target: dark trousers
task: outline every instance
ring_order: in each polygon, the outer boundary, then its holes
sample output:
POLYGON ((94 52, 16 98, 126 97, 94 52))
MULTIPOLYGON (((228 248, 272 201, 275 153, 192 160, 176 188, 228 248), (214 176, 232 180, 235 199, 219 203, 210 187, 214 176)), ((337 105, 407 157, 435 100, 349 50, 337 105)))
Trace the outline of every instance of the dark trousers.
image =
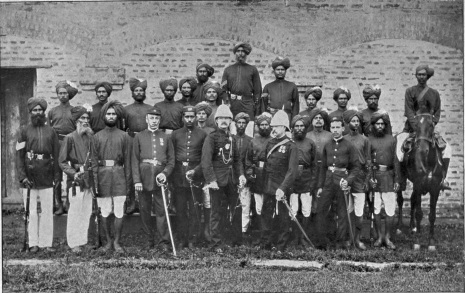
MULTIPOLYGON (((276 243, 277 249, 281 251, 285 249, 290 239, 290 235, 291 219, 289 213, 289 211, 283 202, 279 201, 277 206, 276 196, 273 194, 265 194, 263 199, 262 216, 261 226, 262 230, 261 234, 262 236, 262 240, 267 244, 271 244, 275 238, 277 242, 276 243)), ((287 195, 286 200, 289 204, 289 199, 287 195)))
POLYGON ((201 212, 198 204, 202 201, 202 190, 199 188, 193 187, 191 192, 191 187, 175 187, 174 194, 176 199, 177 231, 177 235, 179 240, 181 244, 186 244, 189 242, 194 242, 199 235, 200 213, 201 212), (197 203, 194 207, 193 196, 195 197, 195 202, 197 203))
POLYGON ((230 228, 233 244, 241 244, 242 240, 242 224, 241 222, 242 208, 240 204, 239 195, 236 186, 229 182, 226 186, 220 187, 218 190, 210 189, 211 203, 211 220, 210 224, 212 241, 215 246, 221 244, 222 238, 221 236, 225 234, 226 227, 221 225, 222 219, 223 218, 227 219, 224 224, 231 227, 230 228), (226 204, 222 206, 223 199, 226 204), (232 221, 230 220, 233 215, 232 221), (229 213, 227 209, 227 208, 229 208, 229 213))
POLYGON ((155 234, 151 215, 152 207, 154 211, 156 218, 156 226, 159 240, 159 244, 170 244, 170 238, 168 228, 167 221, 165 213, 163 200, 162 193, 160 188, 156 188, 155 190, 151 191, 145 191, 145 190, 140 193, 140 213, 144 231, 149 237, 149 242, 154 242, 155 234))
POLYGON ((338 217, 337 224, 336 241, 340 242, 343 241, 348 240, 347 236, 348 230, 348 222, 346 206, 344 198, 345 195, 338 184, 329 183, 325 185, 318 201, 317 215, 316 219, 317 231, 317 246, 325 246, 328 244, 326 235, 327 229, 328 214, 334 199, 336 202, 336 212, 338 217))

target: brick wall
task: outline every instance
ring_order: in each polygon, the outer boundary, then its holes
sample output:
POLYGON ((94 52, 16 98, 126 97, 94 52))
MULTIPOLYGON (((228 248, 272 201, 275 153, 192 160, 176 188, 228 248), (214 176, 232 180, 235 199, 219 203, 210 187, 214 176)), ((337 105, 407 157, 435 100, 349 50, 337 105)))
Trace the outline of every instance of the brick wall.
POLYGON ((72 100, 73 104, 95 103, 95 95, 92 90, 92 79, 107 78, 115 82, 115 89, 111 98, 120 100, 126 104, 132 102, 128 83, 130 77, 148 78, 147 102, 153 104, 162 98, 158 85, 159 80, 171 76, 178 78, 195 75, 195 66, 200 62, 209 62, 216 70, 213 79, 220 80, 225 67, 233 62, 232 45, 239 41, 251 42, 253 49, 248 61, 258 67, 264 85, 273 80, 271 61, 278 55, 289 57, 292 64, 287 77, 299 85, 322 84, 324 93, 321 105, 333 110, 335 105, 331 97, 334 89, 342 84, 352 91, 351 104, 364 108, 364 102, 359 94, 365 84, 379 84, 383 92, 379 103, 392 114, 394 131, 400 131, 403 123, 403 96, 406 88, 415 84, 414 69, 419 64, 429 64, 436 69, 436 73, 429 83, 441 93, 443 114, 438 128, 453 147, 453 158, 449 172, 449 178, 454 189, 440 198, 440 213, 451 214, 450 209, 458 210, 463 202, 463 1, 449 1, 347 0, 292 0, 287 8, 282 1, 263 1, 243 6, 227 1, 193 2, 179 2, 9 3, 0 4, 1 67, 37 67, 37 95, 47 98, 52 108, 57 102, 54 86, 58 80, 71 80, 79 85, 80 93, 72 100))

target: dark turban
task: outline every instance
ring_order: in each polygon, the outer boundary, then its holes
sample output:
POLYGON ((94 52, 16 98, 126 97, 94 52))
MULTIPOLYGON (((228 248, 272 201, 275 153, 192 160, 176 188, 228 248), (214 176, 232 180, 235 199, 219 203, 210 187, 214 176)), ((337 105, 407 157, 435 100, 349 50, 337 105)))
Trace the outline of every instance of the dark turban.
POLYGON ((243 112, 238 113, 235 117, 234 120, 237 123, 240 119, 244 119, 246 120, 246 124, 248 124, 250 121, 250 116, 247 114, 243 112))
POLYGON ((197 87, 197 81, 195 77, 186 77, 188 78, 181 79, 181 81, 179 83, 179 88, 182 88, 182 85, 187 82, 190 85, 192 93, 197 87))
POLYGON ((383 111, 378 111, 374 113, 373 114, 370 121, 371 124, 375 124, 379 119, 382 119, 387 127, 388 124, 389 126, 389 118, 387 112, 383 111))
POLYGON ((365 100, 366 100, 372 96, 374 95, 378 97, 379 98, 381 94, 381 89, 377 86, 373 87, 369 85, 365 87, 363 91, 363 96, 365 100))
POLYGON ((317 87, 313 87, 306 91, 304 95, 304 98, 307 99, 309 95, 312 95, 318 102, 321 98, 322 96, 322 91, 320 87, 316 86, 317 87))
POLYGON ((96 93, 100 87, 103 87, 106 91, 109 97, 111 94, 113 89, 111 84, 107 82, 101 82, 97 83, 94 89, 96 93))
POLYGON ((40 106, 44 112, 47 108, 47 103, 45 99, 41 98, 39 98, 31 97, 30 99, 29 97, 27 104, 29 112, 31 112, 37 105, 41 105, 40 106))
POLYGON ((303 122, 305 128, 306 128, 310 125, 309 116, 303 115, 297 115, 295 116, 294 116, 291 122, 291 128, 293 128, 295 126, 296 122, 301 121, 303 122))
POLYGON ((197 113, 201 111, 206 111, 204 112, 208 115, 206 116, 210 116, 212 112, 212 109, 207 102, 201 102, 195 105, 196 110, 196 114, 197 113))
POLYGON ((278 57, 272 62, 272 66, 273 70, 277 68, 278 66, 282 66, 287 70, 290 66, 290 60, 287 58, 278 57))
POLYGON ((56 86, 56 91, 58 94, 58 90, 61 88, 65 88, 68 93, 69 99, 71 100, 78 92, 78 90, 76 86, 67 81, 60 81, 56 86))
POLYGON ((214 73, 215 72, 214 68, 210 66, 211 65, 204 63, 200 63, 202 64, 197 65, 196 70, 197 71, 202 68, 205 68, 207 72, 208 77, 211 77, 214 73))
POLYGON ((251 45, 247 43, 241 42, 237 44, 236 44, 233 49, 233 53, 235 54, 238 49, 238 48, 242 47, 246 54, 249 55, 251 53, 252 49, 251 45))
POLYGON ((124 112, 123 106, 120 102, 116 100, 112 100, 103 105, 103 106, 100 112, 101 117, 103 120, 109 108, 113 108, 115 111, 119 119, 120 118, 121 118, 124 112))
POLYGON ((271 122, 272 116, 268 112, 264 112, 264 113, 256 117, 256 121, 257 125, 260 125, 263 121, 267 121, 269 125, 271 122))
POLYGON ((71 109, 72 120, 76 122, 82 115, 86 113, 90 113, 92 110, 92 108, 90 108, 90 109, 83 106, 76 106, 71 109))
POLYGON ((429 78, 433 76, 434 76, 434 69, 428 67, 430 66, 426 65, 421 65, 416 68, 416 73, 417 73, 421 70, 426 70, 427 77, 429 78))
POLYGON ((341 87, 339 88, 334 91, 333 98, 336 102, 340 94, 346 94, 346 95, 349 101, 351 99, 351 95, 350 91, 346 88, 341 87))
POLYGON ((129 81, 129 86, 131 91, 134 92, 134 90, 138 87, 140 87, 145 91, 147 87, 147 82, 148 81, 135 78, 130 78, 129 81))
POLYGON ((176 92, 178 87, 178 83, 176 79, 172 78, 169 79, 163 80, 162 79, 159 83, 160 89, 161 87, 162 92, 164 92, 167 86, 173 86, 175 92, 176 92))
POLYGON ((353 117, 356 116, 358 117, 360 122, 364 121, 363 120, 363 116, 361 112, 360 112, 356 109, 347 109, 343 114, 343 119, 346 124, 349 124, 353 117))
POLYGON ((316 108, 312 110, 311 110, 309 114, 309 124, 311 125, 313 121, 314 118, 319 114, 322 116, 324 123, 323 129, 329 131, 330 129, 330 121, 328 112, 325 110, 320 108, 316 108))
POLYGON ((208 90, 208 89, 212 88, 216 91, 219 96, 221 89, 221 88, 219 84, 215 82, 211 81, 209 81, 205 83, 203 87, 204 94, 206 94, 208 90))

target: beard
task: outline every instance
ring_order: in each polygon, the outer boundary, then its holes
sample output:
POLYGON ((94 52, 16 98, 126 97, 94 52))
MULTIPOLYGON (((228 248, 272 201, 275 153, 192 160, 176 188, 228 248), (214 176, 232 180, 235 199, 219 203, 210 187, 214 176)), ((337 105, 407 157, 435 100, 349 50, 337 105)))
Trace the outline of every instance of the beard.
POLYGON ((263 129, 259 128, 258 133, 259 131, 259 134, 263 137, 269 137, 271 133, 272 129, 271 128, 263 129))
POLYGON ((90 127, 91 126, 84 126, 80 124, 78 124, 77 127, 77 131, 80 136, 81 136, 85 134, 89 136, 93 135, 94 133, 90 127))
POLYGON ((174 95, 165 95, 165 99, 169 101, 172 101, 174 99, 174 95))
POLYGON ((379 130, 375 128, 373 128, 373 135, 376 137, 383 137, 385 134, 385 129, 379 130))
POLYGON ((378 108, 378 104, 374 103, 370 103, 369 105, 368 103, 368 108, 374 111, 376 111, 378 108))
POLYGON ((360 128, 357 126, 353 125, 349 123, 349 129, 352 131, 358 130, 360 128))
POLYGON ((306 137, 306 133, 303 131, 298 131, 294 133, 294 137, 295 139, 300 141, 301 140, 302 140, 306 137))
POLYGON ((46 119, 46 118, 45 114, 36 114, 31 116, 31 122, 33 126, 38 127, 36 126, 41 126, 45 125, 46 119))
POLYGON ((132 96, 135 101, 139 102, 143 102, 146 98, 145 92, 143 95, 141 95, 133 93, 132 96))
POLYGON ((116 124, 116 120, 112 121, 110 121, 105 118, 104 121, 105 125, 109 127, 114 127, 116 124))
POLYGON ((204 83, 208 81, 209 77, 204 75, 197 75, 197 78, 200 83, 204 83))

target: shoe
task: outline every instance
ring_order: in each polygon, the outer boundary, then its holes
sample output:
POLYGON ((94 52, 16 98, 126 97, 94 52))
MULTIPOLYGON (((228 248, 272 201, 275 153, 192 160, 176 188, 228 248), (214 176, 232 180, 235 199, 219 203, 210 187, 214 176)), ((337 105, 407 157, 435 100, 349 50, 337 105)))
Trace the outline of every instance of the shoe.
POLYGON ((136 212, 136 209, 135 202, 132 202, 127 208, 125 213, 128 215, 131 215, 136 212))
POLYGON ((78 253, 82 252, 82 248, 79 246, 73 248, 70 250, 74 253, 78 253))
POLYGON ((388 239, 386 239, 385 242, 386 247, 391 250, 395 250, 396 248, 396 246, 388 239))
POLYGON ((373 245, 375 247, 380 247, 382 245, 382 241, 380 238, 376 240, 373 245))
POLYGON ((111 250, 112 248, 112 242, 108 242, 108 243, 100 248, 102 251, 107 252, 111 250))
POLYGON ((29 251, 29 252, 33 253, 37 253, 39 251, 39 247, 38 246, 34 246, 30 248, 29 251))
POLYGON ((54 214, 57 215, 61 215, 65 213, 64 208, 62 203, 60 204, 59 204, 57 209, 54 214))
POLYGON ((125 249, 118 243, 113 243, 114 248, 115 252, 117 252, 124 253, 125 251, 125 249))
POLYGON ((190 242, 188 244, 188 248, 190 249, 194 249, 195 248, 194 243, 190 242))
POLYGON ((56 248, 51 247, 47 247, 43 249, 46 251, 49 252, 56 252, 56 248))
POLYGON ((359 242, 355 242, 355 246, 356 248, 361 250, 365 250, 367 249, 364 243, 360 241, 359 242))

